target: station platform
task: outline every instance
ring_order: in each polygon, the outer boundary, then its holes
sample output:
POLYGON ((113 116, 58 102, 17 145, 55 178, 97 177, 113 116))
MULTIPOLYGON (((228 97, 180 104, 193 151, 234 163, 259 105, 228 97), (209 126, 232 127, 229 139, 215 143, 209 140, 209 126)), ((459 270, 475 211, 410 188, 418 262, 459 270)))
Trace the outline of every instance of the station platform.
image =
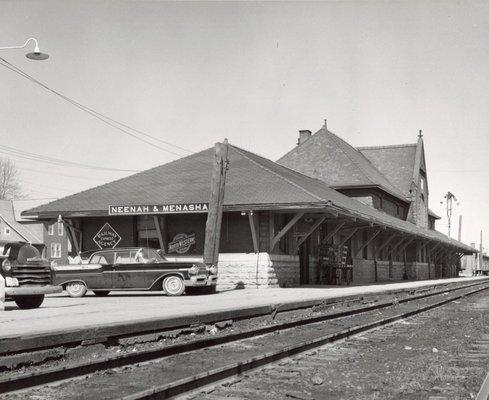
POLYGON ((168 320, 185 317, 199 317, 212 313, 226 313, 230 315, 240 310, 263 306, 275 306, 289 303, 323 301, 336 299, 340 301, 347 297, 419 288, 456 282, 475 282, 489 279, 486 277, 461 277, 457 278, 420 281, 407 281, 395 283, 373 284, 366 286, 305 286, 289 288, 245 289, 218 292, 211 295, 168 297, 158 292, 112 292, 108 297, 96 297, 90 292, 83 298, 70 298, 65 294, 49 295, 40 308, 32 310, 19 310, 14 302, 7 302, 5 311, 0 312, 0 339, 11 338, 21 339, 29 336, 89 329, 111 325, 118 326, 151 320, 168 320))

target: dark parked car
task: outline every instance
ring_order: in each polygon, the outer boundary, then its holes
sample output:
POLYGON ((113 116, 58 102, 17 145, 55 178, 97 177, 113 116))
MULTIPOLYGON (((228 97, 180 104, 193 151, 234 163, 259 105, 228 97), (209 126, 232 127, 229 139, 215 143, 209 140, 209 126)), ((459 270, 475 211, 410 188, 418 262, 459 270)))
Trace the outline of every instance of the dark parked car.
POLYGON ((4 245, 3 253, 0 257, 0 275, 5 279, 5 295, 13 299, 19 308, 24 309, 31 309, 39 307, 42 303, 46 294, 54 293, 58 293, 62 291, 62 287, 53 285, 54 275, 52 268, 49 261, 42 258, 40 252, 36 247, 24 242, 9 242, 4 245))
POLYGON ((187 291, 209 293, 214 292, 217 284, 217 268, 200 262, 168 261, 154 249, 144 248, 116 248, 97 251, 90 256, 88 263, 64 265, 55 267, 56 274, 55 279, 56 284, 61 285, 71 297, 83 297, 88 290, 92 290, 97 296, 105 296, 112 290, 146 290, 163 291, 170 296, 177 296, 187 291))

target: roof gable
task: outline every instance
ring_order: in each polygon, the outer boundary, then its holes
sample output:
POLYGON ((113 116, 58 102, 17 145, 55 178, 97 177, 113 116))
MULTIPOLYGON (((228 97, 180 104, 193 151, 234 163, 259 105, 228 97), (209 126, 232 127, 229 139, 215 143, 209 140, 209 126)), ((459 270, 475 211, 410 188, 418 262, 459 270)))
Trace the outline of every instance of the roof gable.
MULTIPOLYGON (((0 218, 16 232, 22 239, 32 243, 42 243, 42 235, 38 236, 32 230, 27 227, 16 221, 14 209, 13 202, 9 200, 0 200, 0 218)), ((13 238, 10 240, 19 240, 13 238)))
POLYGON ((406 202, 406 197, 401 190, 394 185, 359 151, 337 136, 323 127, 306 141, 295 147, 276 162, 299 172, 321 180, 333 188, 340 188, 364 186, 377 186, 388 193, 406 202))
POLYGON ((415 163, 416 149, 417 144, 407 144, 403 145, 384 146, 366 147, 362 147, 358 149, 386 178, 402 191, 404 196, 409 197, 415 163))

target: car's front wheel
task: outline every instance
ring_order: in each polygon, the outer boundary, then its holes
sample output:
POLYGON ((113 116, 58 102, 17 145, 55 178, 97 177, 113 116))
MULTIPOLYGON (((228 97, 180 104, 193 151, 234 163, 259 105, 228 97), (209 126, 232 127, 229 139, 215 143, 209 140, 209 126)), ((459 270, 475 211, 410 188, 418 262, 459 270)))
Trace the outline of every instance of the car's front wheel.
POLYGON ((15 296, 14 299, 15 302, 20 309, 31 309, 38 308, 42 303, 44 299, 44 295, 28 295, 24 296, 15 296))
POLYGON ((163 279, 162 288, 165 293, 169 296, 179 296, 184 292, 185 288, 184 282, 182 278, 178 276, 169 276, 163 279))
POLYGON ((109 290, 95 290, 93 291, 95 295, 95 296, 104 297, 102 296, 107 296, 110 292, 109 290))
POLYGON ((77 298, 82 297, 86 294, 87 290, 87 289, 86 285, 82 282, 70 282, 72 283, 68 283, 65 287, 65 289, 69 296, 72 297, 77 298))

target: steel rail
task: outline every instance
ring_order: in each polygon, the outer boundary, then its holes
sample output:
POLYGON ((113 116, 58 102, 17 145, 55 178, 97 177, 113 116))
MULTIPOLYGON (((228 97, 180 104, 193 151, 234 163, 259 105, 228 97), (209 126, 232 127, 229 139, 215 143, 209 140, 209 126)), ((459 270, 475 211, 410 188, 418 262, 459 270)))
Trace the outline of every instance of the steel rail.
POLYGON ((489 285, 485 287, 476 289, 423 307, 390 317, 350 328, 307 341, 302 342, 296 345, 287 346, 277 351, 269 352, 259 356, 250 358, 244 361, 236 362, 223 367, 218 368, 185 378, 163 385, 122 397, 117 397, 121 400, 166 399, 189 392, 200 387, 206 386, 213 383, 271 363, 296 354, 361 333, 370 331, 379 327, 391 324, 398 321, 442 306, 455 300, 489 289, 489 285))
MULTIPOLYGON (((414 301, 483 285, 489 285, 486 280, 466 285, 456 286, 451 288, 447 287, 407 298, 389 300, 384 302, 319 316, 299 319, 292 321, 262 327, 216 337, 204 338, 156 349, 143 350, 137 352, 112 355, 98 359, 58 367, 48 368, 32 372, 0 379, 0 393, 4 393, 22 390, 46 384, 87 375, 99 371, 140 363, 210 347, 292 328, 359 314, 370 311, 386 308, 395 304, 408 303, 414 301)), ((469 293, 474 293, 489 288, 485 287, 469 293)), ((206 372, 203 377, 209 377, 206 372)), ((194 378, 197 381, 204 378, 194 378)), ((342 337, 338 338, 330 341, 338 340, 342 337)), ((450 298, 447 302, 454 300, 450 298)), ((337 333, 331 336, 336 337, 337 333)), ((215 372, 218 374, 223 372, 215 372)))
POLYGON ((476 400, 488 400, 489 398, 489 373, 488 373, 485 378, 475 399, 476 400))

